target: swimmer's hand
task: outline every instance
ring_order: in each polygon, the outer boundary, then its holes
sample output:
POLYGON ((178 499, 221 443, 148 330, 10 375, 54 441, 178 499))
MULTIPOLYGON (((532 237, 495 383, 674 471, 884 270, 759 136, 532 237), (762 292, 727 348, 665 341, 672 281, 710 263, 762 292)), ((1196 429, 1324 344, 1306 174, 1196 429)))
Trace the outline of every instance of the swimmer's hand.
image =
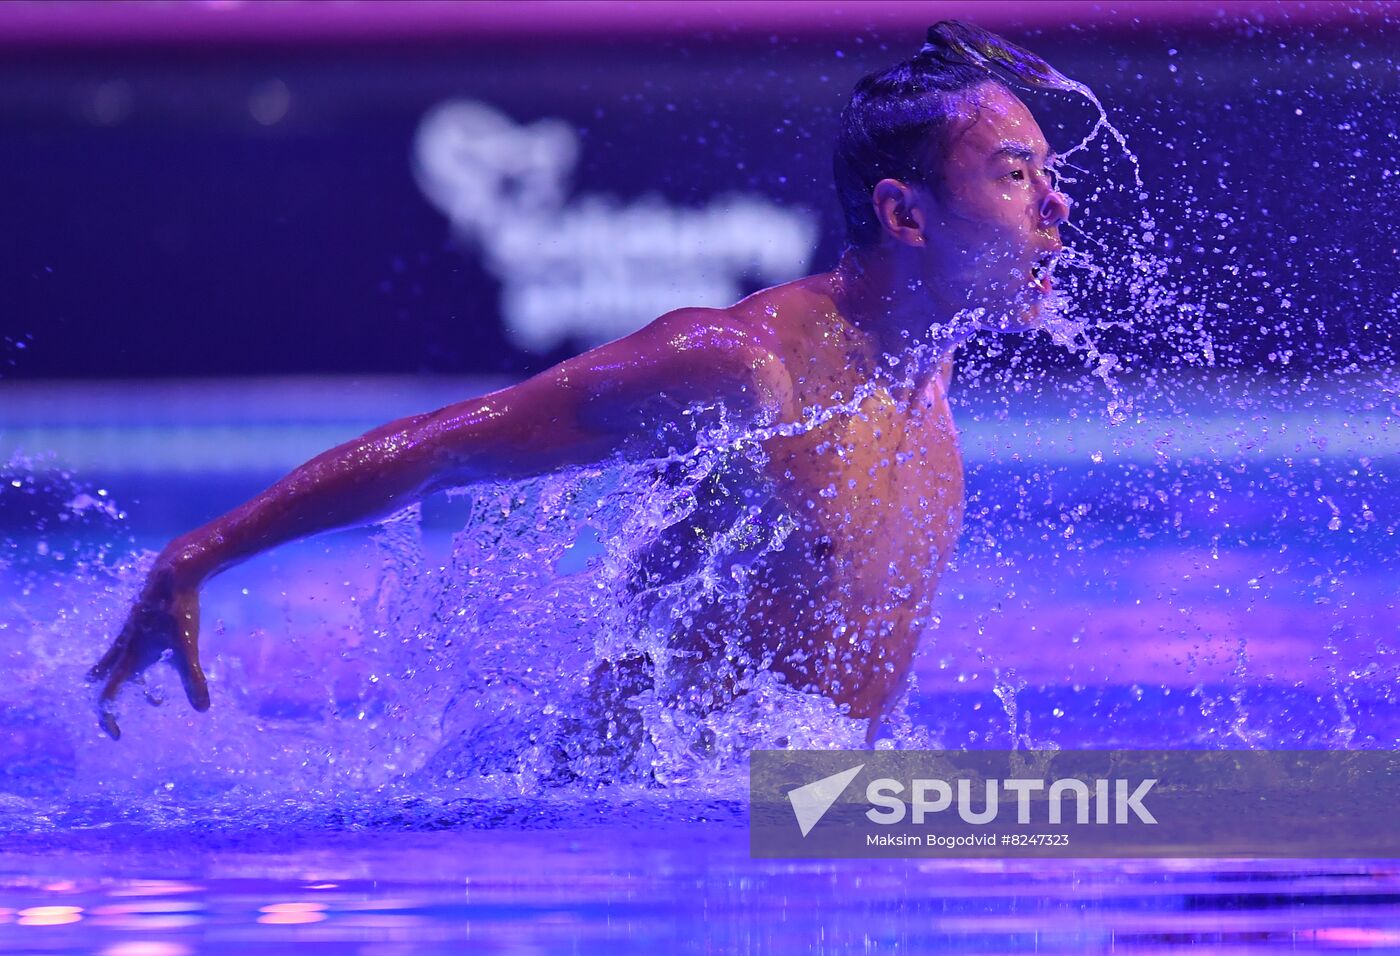
MULTIPOLYGON (((89 683, 106 680, 99 697, 98 709, 101 726, 115 740, 120 738, 120 729, 115 718, 115 700, 125 682, 144 684, 143 671, 164 657, 166 651, 174 652, 170 661, 180 675, 190 704, 198 711, 206 711, 210 705, 206 680, 198 660, 198 633, 199 625, 198 584, 183 580, 170 563, 158 560, 115 642, 86 676, 89 683)), ((162 701, 147 691, 146 699, 155 706, 162 701)))

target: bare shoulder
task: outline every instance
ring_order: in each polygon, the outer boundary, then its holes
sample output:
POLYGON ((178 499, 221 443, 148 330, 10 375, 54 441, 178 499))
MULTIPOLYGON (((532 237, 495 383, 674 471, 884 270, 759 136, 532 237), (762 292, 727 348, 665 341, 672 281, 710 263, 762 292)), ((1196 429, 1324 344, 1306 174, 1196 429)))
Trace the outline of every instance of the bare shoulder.
POLYGON ((680 351, 704 353, 712 358, 727 353, 739 356, 758 356, 773 349, 774 341, 771 329, 748 310, 733 306, 728 308, 685 308, 666 313, 648 325, 641 334, 655 343, 663 342, 680 351))
POLYGON ((679 364, 671 364, 679 377, 714 395, 745 396, 781 414, 791 405, 792 388, 781 337, 762 311, 749 308, 746 301, 725 309, 685 308, 662 315, 637 334, 646 341, 646 349, 669 353, 679 364))
POLYGON ((831 309, 831 302, 826 290, 829 285, 829 276, 815 275, 763 289, 726 308, 684 308, 664 315, 651 324, 659 330, 692 334, 734 347, 766 349, 775 353, 786 351, 791 337, 810 327, 811 314, 831 309))
POLYGON ((780 418, 795 413, 792 370, 800 356, 804 312, 813 308, 814 295, 804 285, 812 280, 802 280, 760 291, 727 308, 685 308, 666 313, 634 333, 572 359, 549 373, 563 384, 585 385, 589 391, 607 395, 619 407, 648 393, 681 402, 720 399, 740 407, 758 407, 780 418))

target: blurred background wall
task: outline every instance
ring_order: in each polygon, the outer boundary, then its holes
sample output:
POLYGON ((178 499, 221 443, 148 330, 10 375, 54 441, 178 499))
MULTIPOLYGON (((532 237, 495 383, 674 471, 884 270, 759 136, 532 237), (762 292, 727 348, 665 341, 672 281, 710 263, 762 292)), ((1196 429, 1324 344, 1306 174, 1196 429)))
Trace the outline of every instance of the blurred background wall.
MULTIPOLYGON (((1383 354, 1396 308, 1398 117, 1376 94, 1395 91, 1396 11, 1392 4, 1136 3, 350 3, 12 3, 0 8, 0 289, 0 379, 102 379, 309 374, 431 374, 515 377, 633 328, 676 305, 724 305, 744 292, 831 265, 843 242, 829 168, 838 113, 860 75, 916 52, 931 21, 958 16, 1004 33, 1095 89, 1140 156, 1145 180, 1188 268, 1237 269, 1227 338, 1244 362, 1344 363, 1383 354), (1271 277, 1287 277, 1298 320, 1262 325, 1253 308, 1267 299, 1271 277), (1187 205, 1202 214, 1190 223, 1169 221, 1187 205)), ((1049 137, 1063 149, 1086 131, 1093 116, 1081 103, 1034 101, 1049 137)))

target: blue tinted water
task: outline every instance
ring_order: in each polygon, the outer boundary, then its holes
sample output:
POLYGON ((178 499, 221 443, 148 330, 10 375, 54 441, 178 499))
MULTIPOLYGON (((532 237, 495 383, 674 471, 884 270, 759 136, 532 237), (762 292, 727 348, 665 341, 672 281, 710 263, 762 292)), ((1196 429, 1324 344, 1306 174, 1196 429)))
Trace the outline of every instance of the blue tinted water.
MULTIPOLYGON (((383 544, 359 531, 287 547, 218 578, 204 594, 205 648, 215 699, 209 715, 190 714, 170 679, 153 681, 172 701, 151 709, 129 694, 121 744, 100 736, 80 675, 124 611, 125 591, 90 588, 97 575, 266 483, 264 471, 236 468, 239 447, 266 452, 266 429, 231 427, 221 434, 226 467, 208 475, 128 463, 95 482, 27 466, 1 499, 8 542, 0 578, 0 629, 7 679, 0 694, 0 951, 132 954, 283 950, 294 944, 330 953, 491 952, 1103 951, 1203 944, 1218 952, 1263 948, 1400 949, 1394 862, 1048 861, 755 861, 748 858, 742 773, 662 790, 639 785, 552 789, 508 773, 449 779, 431 773, 432 708, 404 708, 392 649, 365 639, 359 605, 382 592, 383 544)), ((1257 414, 1154 420, 1104 439, 1102 420, 1051 408, 1043 419, 965 400, 964 443, 969 459, 969 520, 958 561, 942 585, 941 622, 916 666, 918 689, 894 734, 948 746, 1396 746, 1396 514, 1386 479, 1399 449, 1388 403, 1365 410, 1355 394, 1257 414)), ((447 555, 464 502, 436 501, 423 514, 425 556, 447 555)), ((44 441, 61 448, 66 436, 52 423, 44 441)), ((155 428, 148 458, 160 461, 163 439, 155 428)))
POLYGON ((1089 952, 1165 950, 1187 945, 1213 953, 1273 950, 1394 951, 1400 944, 1400 875, 1393 862, 991 861, 751 861, 740 817, 731 807, 676 806, 662 823, 654 809, 633 820, 626 807, 599 800, 589 808, 596 822, 557 829, 517 808, 486 828, 455 826, 430 833, 394 828, 296 830, 268 821, 269 830, 237 833, 188 831, 164 837, 117 826, 41 840, 35 837, 0 854, 0 944, 4 951, 172 956, 194 952, 443 953, 608 953, 1089 952))

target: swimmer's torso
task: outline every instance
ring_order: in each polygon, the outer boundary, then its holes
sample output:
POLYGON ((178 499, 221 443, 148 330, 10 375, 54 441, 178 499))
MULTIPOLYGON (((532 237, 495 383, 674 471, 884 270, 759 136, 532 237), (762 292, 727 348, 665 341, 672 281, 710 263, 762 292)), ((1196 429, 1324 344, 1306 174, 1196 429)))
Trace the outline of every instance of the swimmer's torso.
MULTIPOLYGON (((702 486, 696 516, 662 537, 646 564, 653 575, 691 570, 684 550, 704 547, 706 536, 726 527, 737 508, 761 508, 763 522, 784 522, 792 527, 781 547, 753 562, 742 587, 731 599, 706 601, 673 625, 672 647, 723 672, 725 657, 739 659, 739 677, 749 662, 765 664, 796 688, 817 691, 851 707, 853 717, 879 714, 902 687, 920 635, 927 625, 938 579, 955 545, 963 513, 963 466, 944 387, 936 376, 919 394, 894 395, 883 387, 870 394, 854 414, 839 414, 803 435, 770 438, 764 445, 767 461, 755 472, 736 471, 711 477, 702 486)), ((868 375, 850 367, 838 335, 824 334, 822 323, 830 320, 799 285, 765 292, 763 301, 746 300, 758 322, 776 315, 785 320, 774 329, 799 408, 832 406, 836 392, 849 399, 868 375)), ((697 684, 694 693, 712 692, 697 684)))

